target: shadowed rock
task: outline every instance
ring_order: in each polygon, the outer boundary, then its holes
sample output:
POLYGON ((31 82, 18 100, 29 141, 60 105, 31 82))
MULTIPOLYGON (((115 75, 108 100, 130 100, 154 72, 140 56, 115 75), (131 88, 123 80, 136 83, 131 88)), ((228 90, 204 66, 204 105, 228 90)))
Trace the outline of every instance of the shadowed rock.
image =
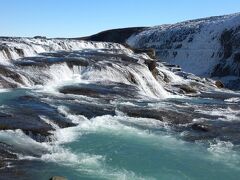
POLYGON ((24 84, 24 82, 22 78, 19 73, 18 73, 7 67, 2 65, 0 65, 0 86, 2 86, 2 88, 15 88, 20 86, 18 85, 20 84, 24 84), (12 80, 7 80, 10 79, 12 80), (18 84, 16 83, 20 83, 18 84))
POLYGON ((67 178, 60 176, 54 176, 49 179, 50 180, 67 180, 67 178))
POLYGON ((115 83, 105 84, 97 83, 95 84, 81 84, 70 86, 65 86, 59 89, 59 93, 60 92, 64 94, 72 94, 88 96, 96 98, 101 98, 111 100, 113 100, 117 98, 133 98, 136 94, 137 90, 138 91, 136 87, 129 85, 128 85, 121 83, 115 83))
POLYGON ((41 119, 40 116, 43 116, 49 119, 56 124, 61 128, 73 126, 74 124, 68 121, 59 115, 57 110, 49 105, 39 101, 33 97, 26 96, 22 96, 8 103, 8 107, 4 108, 5 113, 1 113, 0 120, 0 130, 13 130, 20 129, 28 135, 38 141, 45 141, 47 137, 51 135, 50 131, 55 129, 52 126, 41 119))

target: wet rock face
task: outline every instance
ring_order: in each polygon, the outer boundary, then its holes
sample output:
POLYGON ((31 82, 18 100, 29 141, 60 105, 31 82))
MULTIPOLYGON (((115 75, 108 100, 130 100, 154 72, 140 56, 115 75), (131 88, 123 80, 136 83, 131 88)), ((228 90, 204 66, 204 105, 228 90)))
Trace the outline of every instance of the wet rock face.
POLYGON ((217 64, 214 69, 212 73, 211 72, 211 77, 217 77, 215 76, 219 77, 222 77, 230 75, 232 70, 231 71, 231 66, 229 65, 225 65, 225 62, 220 62, 222 63, 217 64))
POLYGON ((234 29, 226 29, 222 34, 220 38, 220 40, 222 47, 222 52, 219 53, 224 55, 221 56, 222 59, 220 63, 216 66, 212 74, 212 76, 218 76, 235 75, 239 76, 240 74, 239 65, 240 57, 239 53, 240 49, 240 42, 239 44, 240 38, 240 34, 239 36, 240 30, 240 26, 234 29), (231 61, 232 59, 232 63, 231 61))
POLYGON ((240 36, 240 26, 236 27, 238 28, 226 29, 224 30, 221 35, 219 40, 221 44, 222 48, 219 52, 221 60, 215 67, 211 75, 214 76, 222 77, 230 75, 233 75, 240 76, 239 62, 240 62, 240 36))
POLYGON ((151 60, 147 59, 146 58, 145 63, 148 67, 151 72, 157 67, 156 61, 155 60, 151 60))
POLYGON ((24 82, 22 78, 18 72, 14 72, 14 70, 9 68, 5 66, 0 65, 0 86, 2 86, 2 88, 14 88, 19 87, 19 84, 24 84, 24 82))
POLYGON ((182 113, 178 113, 173 111, 169 111, 158 109, 160 110, 149 109, 133 108, 125 107, 121 107, 119 110, 125 113, 129 116, 131 117, 146 118, 150 118, 158 120, 164 122, 168 123, 174 126, 174 125, 181 124, 189 123, 192 121, 192 117, 184 114, 182 113))
POLYGON ((240 46, 239 39, 240 41, 240 36, 239 34, 240 30, 240 26, 238 26, 238 27, 234 29, 226 30, 222 33, 221 40, 220 38, 223 47, 225 51, 224 52, 224 57, 227 59, 229 57, 238 50, 239 50, 240 46))
POLYGON ((230 80, 225 86, 226 87, 233 90, 239 90, 240 88, 240 78, 238 78, 234 80, 230 80))
POLYGON ((1 143, 0 141, 0 170, 2 166, 3 168, 5 165, 4 159, 13 159, 11 160, 17 159, 17 155, 13 153, 10 152, 14 152, 13 147, 10 146, 4 143, 1 143))
POLYGON ((128 98, 134 98, 136 94, 137 90, 138 91, 136 87, 129 85, 128 85, 121 83, 111 83, 106 85, 98 83, 99 84, 82 84, 71 86, 65 86, 63 87, 58 91, 64 94, 70 94, 83 95, 91 97, 100 98, 111 100, 113 100, 119 97, 128 98))
POLYGON ((37 141, 45 141, 47 137, 52 134, 48 131, 54 130, 52 126, 44 121, 39 117, 42 116, 48 118, 62 128, 67 127, 73 126, 74 124, 65 120, 62 116, 58 114, 57 110, 47 104, 41 102, 33 97, 26 96, 22 96, 13 101, 9 101, 8 105, 4 109, 4 113, 1 113, 0 120, 0 130, 12 130, 21 129, 26 134, 30 136, 37 141))
POLYGON ((183 84, 181 85, 176 85, 183 91, 184 91, 185 94, 197 93, 197 90, 193 87, 190 86, 192 85, 183 84))
POLYGON ((239 132, 240 134, 239 126, 240 128, 240 123, 238 122, 217 121, 216 121, 203 121, 199 123, 195 123, 190 126, 189 125, 189 130, 186 129, 186 134, 184 137, 184 139, 188 141, 205 140, 211 140, 215 138, 219 139, 219 140, 228 142, 229 141, 233 143, 234 144, 238 144, 240 143, 239 139, 240 137, 239 132))
POLYGON ((220 38, 220 41, 223 47, 223 53, 224 51, 223 58, 223 59, 227 59, 228 58, 232 55, 233 47, 233 40, 234 42, 233 36, 234 32, 231 28, 230 30, 225 30, 222 34, 220 38))

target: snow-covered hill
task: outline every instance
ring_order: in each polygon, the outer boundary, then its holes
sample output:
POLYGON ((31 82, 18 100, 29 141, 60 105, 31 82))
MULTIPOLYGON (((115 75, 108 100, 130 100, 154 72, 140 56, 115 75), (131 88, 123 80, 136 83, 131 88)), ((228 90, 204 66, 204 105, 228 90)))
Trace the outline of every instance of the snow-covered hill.
POLYGON ((168 63, 180 65, 184 71, 193 73, 200 76, 209 77, 214 77, 223 80, 228 87, 236 88, 236 82, 240 82, 238 78, 240 75, 240 13, 228 15, 187 21, 175 24, 157 26, 150 28, 130 37, 127 41, 128 44, 137 48, 154 48, 159 59, 168 63))

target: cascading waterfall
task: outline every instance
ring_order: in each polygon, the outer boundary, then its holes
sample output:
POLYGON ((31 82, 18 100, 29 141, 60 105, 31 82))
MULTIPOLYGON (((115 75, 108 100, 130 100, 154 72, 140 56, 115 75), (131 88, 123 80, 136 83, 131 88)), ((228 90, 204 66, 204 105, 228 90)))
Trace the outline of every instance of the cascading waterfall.
MULTIPOLYGON (((141 60, 137 63, 126 65, 116 62, 117 63, 110 62, 114 60, 110 58, 97 62, 98 68, 94 65, 85 68, 79 65, 74 65, 70 67, 65 63, 61 63, 39 67, 32 66, 28 67, 21 67, 25 76, 24 80, 26 85, 42 84, 48 86, 59 84, 62 82, 79 80, 79 83, 81 78, 87 81, 106 81, 106 80, 110 81, 123 83, 128 84, 133 84, 139 88, 139 89, 145 96, 163 98, 169 97, 170 94, 164 90, 161 83, 157 81, 147 67, 143 63, 141 60), (134 82, 129 81, 129 76, 133 76, 134 82), (28 79, 30 82, 25 81, 28 79), (84 68, 84 71, 80 70, 84 68)), ((16 46, 13 48, 18 48, 23 49, 23 53, 16 56, 11 53, 10 57, 13 59, 19 58, 21 56, 26 56, 33 55, 35 53, 53 50, 65 50, 88 49, 90 53, 92 49, 98 49, 104 53, 104 50, 100 49, 111 48, 116 49, 113 51, 118 51, 117 53, 121 54, 123 53, 130 57, 136 58, 147 58, 147 56, 142 54, 138 55, 134 54, 131 50, 127 49, 120 45, 112 43, 95 43, 79 41, 70 41, 52 40, 24 39, 18 39, 17 42, 9 42, 8 46, 16 46), (48 48, 51 47, 52 49, 48 48)), ((67 56, 75 57, 80 55, 69 52, 65 57, 67 60, 67 56)), ((107 50, 107 54, 111 55, 113 52, 107 50)), ((30 61, 34 61, 34 57, 31 59, 30 57, 30 61)), ((10 48, 9 52, 12 52, 12 48, 10 48)), ((21 63, 21 59, 16 61, 21 63)), ((43 53, 43 57, 45 56, 43 53)))
POLYGON ((127 49, 122 46, 122 45, 114 43, 104 43, 91 42, 75 40, 68 40, 48 39, 44 39, 24 38, 0 38, 1 44, 2 42, 0 49, 0 59, 3 64, 9 64, 9 60, 22 58, 23 57, 32 57, 38 55, 38 53, 50 52, 57 51, 75 51, 85 49, 122 49, 123 52, 129 52, 131 51, 127 49))
POLYGON ((228 97, 228 100, 195 97, 193 92, 188 98, 183 92, 189 90, 187 84, 194 84, 194 88, 215 90, 216 88, 213 83, 192 77, 179 76, 160 63, 154 66, 154 61, 145 54, 137 54, 121 45, 112 43, 99 43, 69 40, 23 39, 6 39, 5 50, 0 50, 0 56, 5 56, 0 70, 0 82, 2 87, 15 88, 0 93, 1 104, 0 109, 0 158, 4 159, 0 166, 1 175, 7 172, 6 178, 15 174, 11 172, 17 169, 30 179, 47 179, 54 175, 62 175, 72 179, 183 179, 195 177, 198 171, 200 176, 205 173, 212 179, 220 177, 239 177, 239 170, 240 154, 235 149, 240 142, 236 141, 238 130, 230 131, 234 120, 234 128, 239 126, 237 119, 239 115, 237 94, 218 90, 219 97, 228 97), (219 113, 208 113, 212 110, 220 110, 228 116, 219 113), (182 98, 173 94, 184 94, 182 98), (7 46, 9 54, 4 54, 7 46), (218 129, 223 129, 223 134, 219 133, 218 129), (233 114, 228 122, 229 114, 233 114), (6 61, 9 66, 3 65, 6 61))

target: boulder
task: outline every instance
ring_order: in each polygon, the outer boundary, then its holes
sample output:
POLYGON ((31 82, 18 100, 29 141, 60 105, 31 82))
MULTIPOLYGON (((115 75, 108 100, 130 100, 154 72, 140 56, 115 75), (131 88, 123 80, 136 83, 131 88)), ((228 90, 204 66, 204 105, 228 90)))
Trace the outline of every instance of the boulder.
POLYGON ((219 88, 224 88, 224 84, 220 81, 218 79, 215 83, 215 85, 219 88))
POLYGON ((179 88, 183 91, 185 92, 183 93, 189 94, 193 93, 197 93, 197 90, 192 87, 189 85, 185 84, 181 84, 180 86, 179 84, 179 88))

